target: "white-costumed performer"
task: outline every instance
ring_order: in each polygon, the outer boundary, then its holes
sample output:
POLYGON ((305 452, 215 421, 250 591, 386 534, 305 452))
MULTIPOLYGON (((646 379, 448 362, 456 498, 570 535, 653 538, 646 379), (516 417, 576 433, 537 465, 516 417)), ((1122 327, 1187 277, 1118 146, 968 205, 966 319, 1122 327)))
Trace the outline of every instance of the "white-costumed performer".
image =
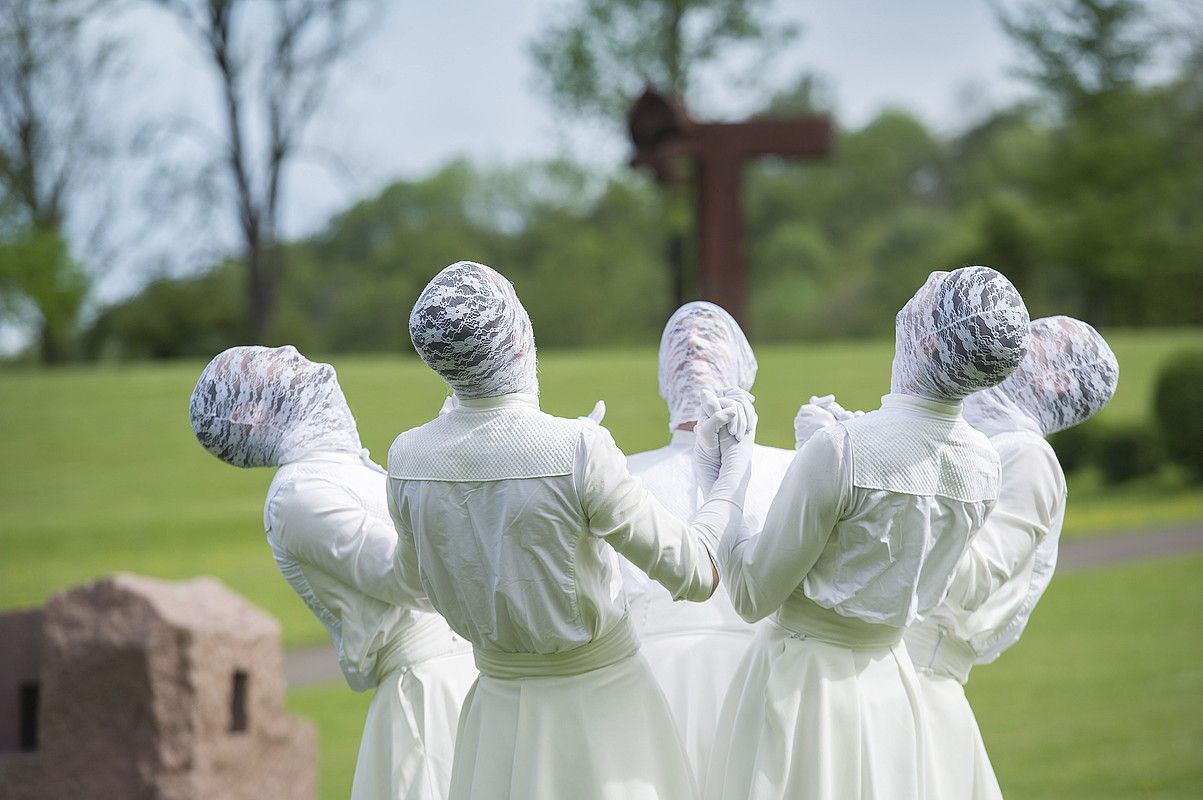
POLYGON ((877 411, 821 429, 799 449, 758 536, 749 537, 746 529, 722 541, 719 564, 736 609, 749 621, 773 614, 773 623, 758 632, 723 705, 705 792, 713 800, 844 800, 848 798, 926 798, 928 792, 918 679, 901 640, 904 628, 934 608, 946 594, 958 562, 999 494, 999 461, 987 438, 961 419, 961 398, 1002 381, 1021 362, 1028 338, 1029 316, 1017 291, 1000 273, 982 266, 934 273, 898 314, 891 391, 877 411))
MULTIPOLYGON (((535 340, 529 318, 507 279, 484 265, 461 261, 442 270, 422 292, 410 316, 410 335, 420 357, 451 386, 458 403, 438 419, 397 436, 389 455, 389 504, 401 541, 401 558, 408 574, 419 574, 434 607, 472 644, 481 675, 462 711, 451 789, 451 798, 546 800, 673 800, 697 797, 694 782, 665 700, 639 651, 620 579, 619 552, 682 600, 706 601, 718 582, 710 551, 729 528, 738 527, 749 462, 747 450, 732 446, 712 495, 688 524, 667 512, 628 471, 623 455, 606 429, 589 420, 556 418, 539 410, 535 340)), ((712 418, 711 428, 747 419, 728 407, 712 418)))
POLYGON ((1106 342, 1089 324, 1062 315, 1032 321, 1028 354, 1013 374, 997 386, 968 396, 964 403, 964 419, 989 437, 1001 459, 1002 485, 997 504, 962 559, 948 596, 929 616, 906 631, 905 642, 920 679, 930 738, 931 761, 941 799, 985 800, 1002 796, 963 687, 973 666, 991 662, 1018 640, 1054 572, 1066 495, 1065 477, 1053 450, 1043 437, 1084 422, 1104 407, 1114 394, 1119 376, 1118 362, 1106 342))
POLYGON ((237 467, 279 467, 267 493, 263 518, 267 537, 281 574, 331 634, 347 684, 357 692, 376 688, 367 713, 351 794, 353 800, 442 800, 447 797, 460 706, 477 675, 469 646, 424 602, 422 588, 402 581, 396 560, 397 536, 387 510, 384 471, 368 458, 332 366, 308 361, 294 347, 234 347, 216 356, 202 373, 191 396, 190 419, 198 441, 214 456, 237 467))
MULTIPOLYGON (((623 569, 631 616, 641 640, 641 650, 665 694, 699 783, 704 779, 721 703, 756 629, 739 617, 722 585, 705 604, 675 602, 667 590, 624 561, 623 569)), ((694 431, 705 389, 718 393, 728 386, 750 391, 758 371, 755 356, 739 324, 723 309, 709 302, 691 302, 678 309, 666 323, 659 348, 659 393, 668 406, 671 442, 665 447, 627 457, 628 468, 669 511, 684 519, 691 518, 703 501, 693 467, 694 431)), ((752 475, 744 507, 748 519, 762 521, 794 454, 792 450, 754 445, 752 457, 752 475)))

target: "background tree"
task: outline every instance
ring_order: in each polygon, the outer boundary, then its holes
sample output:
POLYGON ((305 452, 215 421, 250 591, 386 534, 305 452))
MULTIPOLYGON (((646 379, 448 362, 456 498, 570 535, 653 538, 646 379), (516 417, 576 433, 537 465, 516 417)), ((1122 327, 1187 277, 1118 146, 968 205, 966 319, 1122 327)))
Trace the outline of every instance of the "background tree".
MULTIPOLYGON (((1176 186, 1186 164, 1184 151, 1175 145, 1178 127, 1172 124, 1164 87, 1144 85, 1139 81, 1153 61, 1159 31, 1148 6, 1135 0, 1060 0, 1050 3, 1029 3, 1012 12, 998 10, 1001 25, 1017 45, 1025 62, 1020 72, 1038 92, 1053 131, 1044 158, 1030 163, 1026 181, 1044 233, 1038 247, 1043 268, 1065 278, 1067 309, 1099 324, 1139 324, 1168 309, 1176 300, 1148 276, 1151 264, 1164 273, 1183 263, 1173 252, 1182 238, 1177 228, 1176 186)), ((1176 290, 1180 297, 1185 287, 1180 281, 1176 290)))
MULTIPOLYGON (((107 155, 97 105, 108 79, 114 75, 111 42, 99 32, 87 29, 88 21, 105 5, 95 0, 0 0, 0 309, 9 317, 37 326, 40 356, 45 363, 60 363, 70 355, 78 319, 89 285, 88 275, 69 250, 66 228, 89 201, 86 197, 88 171, 107 155)), ((89 202, 103 203, 93 195, 89 202)))
POLYGON ((271 335, 285 255, 279 244, 281 206, 288 167, 302 149, 304 133, 322 101, 331 71, 364 29, 360 13, 371 0, 153 0, 178 15, 194 35, 220 86, 225 144, 216 162, 227 177, 236 213, 247 280, 248 335, 255 341, 264 341, 271 335))
POLYGON ((581 0, 571 5, 532 42, 531 50, 541 82, 556 107, 583 116, 621 121, 630 105, 646 85, 691 102, 699 72, 717 62, 738 46, 746 46, 763 60, 797 36, 797 28, 772 19, 773 0, 581 0))

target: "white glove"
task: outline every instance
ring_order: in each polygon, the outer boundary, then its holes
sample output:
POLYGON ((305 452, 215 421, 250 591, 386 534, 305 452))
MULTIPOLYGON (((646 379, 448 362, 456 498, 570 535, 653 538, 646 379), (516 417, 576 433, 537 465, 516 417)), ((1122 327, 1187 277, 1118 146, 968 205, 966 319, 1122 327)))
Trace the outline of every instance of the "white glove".
POLYGON ((848 411, 837 402, 834 395, 830 394, 822 397, 810 397, 810 403, 825 409, 833 415, 837 421, 844 421, 858 417, 863 416, 865 412, 860 410, 853 412, 848 411))
POLYGON ((445 399, 438 413, 438 416, 443 416, 459 406, 458 399, 454 393, 445 399))
POLYGON ((727 431, 738 440, 754 435, 758 420, 754 405, 754 396, 742 389, 732 387, 722 390, 718 395, 718 399, 723 406, 729 406, 728 401, 735 401, 737 412, 736 419, 727 425, 727 431))
POLYGON ((606 406, 604 400, 598 400, 589 414, 576 419, 583 421, 589 421, 594 423, 600 425, 606 413, 606 406))
MULTIPOLYGON (((695 427, 694 464, 695 477, 705 500, 713 496, 716 483, 725 476, 728 481, 741 482, 732 477, 738 473, 728 470, 727 458, 732 457, 750 467, 757 416, 749 393, 736 389, 728 389, 721 397, 708 390, 703 392, 699 415, 700 419, 695 427)), ((742 506, 743 493, 735 503, 742 506)), ((745 492, 747 474, 742 479, 745 492)))
POLYGON ((828 410, 812 402, 801 405, 794 419, 795 441, 795 449, 799 449, 819 430, 837 422, 837 418, 828 410))
POLYGON ((718 397, 711 390, 703 390, 699 411, 699 418, 694 429, 695 438, 694 442, 693 465, 695 478, 705 497, 718 477, 721 467, 721 449, 718 438, 719 429, 730 424, 738 412, 733 408, 723 409, 718 397))
POLYGON ((721 568, 721 544, 739 530, 743 523, 742 508, 751 474, 751 464, 754 445, 755 415, 751 414, 751 428, 741 431, 743 437, 738 440, 729 428, 748 422, 749 414, 740 397, 720 398, 707 391, 703 396, 700 418, 695 428, 694 465, 695 475, 703 496, 703 502, 690 526, 706 545, 717 568, 721 568))

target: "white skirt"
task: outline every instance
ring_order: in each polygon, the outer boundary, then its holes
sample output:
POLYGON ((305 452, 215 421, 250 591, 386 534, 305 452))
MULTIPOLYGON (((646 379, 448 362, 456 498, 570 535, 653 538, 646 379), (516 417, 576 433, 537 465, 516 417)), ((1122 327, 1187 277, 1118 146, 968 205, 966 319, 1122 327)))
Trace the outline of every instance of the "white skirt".
POLYGON ((1001 800, 1002 794, 983 742, 979 728, 961 684, 953 678, 919 672, 922 709, 926 725, 926 741, 928 748, 928 764, 929 796, 943 800, 1001 800))
POLYGON ((599 669, 565 677, 495 678, 482 674, 465 702, 461 718, 449 797, 457 800, 692 800, 698 796, 668 706, 644 659, 638 654, 599 669))
POLYGON ((351 800, 445 800, 448 796, 458 719, 461 706, 477 675, 471 650, 428 660, 392 671, 378 686, 368 709, 351 792, 351 800))
POLYGON ((745 631, 694 628, 671 634, 657 634, 643 637, 641 651, 667 700, 698 785, 703 785, 710 758, 722 703, 753 638, 755 630, 749 625, 745 631))
POLYGON ((772 623, 760 629, 724 702, 704 793, 708 800, 836 800, 923 797, 923 763, 917 678, 903 645, 850 648, 798 636, 772 623))

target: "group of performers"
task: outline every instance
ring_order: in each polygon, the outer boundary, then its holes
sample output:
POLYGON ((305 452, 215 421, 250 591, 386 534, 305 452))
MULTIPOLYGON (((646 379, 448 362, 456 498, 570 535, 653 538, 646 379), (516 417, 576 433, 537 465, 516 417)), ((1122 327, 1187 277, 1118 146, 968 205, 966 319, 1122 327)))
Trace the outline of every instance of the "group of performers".
POLYGON ((458 262, 436 274, 413 307, 408 325, 415 350, 453 392, 435 420, 397 435, 384 470, 368 458, 332 366, 309 361, 293 348, 236 347, 217 355, 202 373, 191 398, 190 419, 199 443, 220 459, 239 467, 277 467, 265 504, 265 532, 281 574, 329 631, 350 688, 375 691, 364 727, 351 797, 417 800, 689 800, 904 798, 994 798, 1002 796, 963 688, 974 665, 990 662, 1017 641, 1053 572, 1066 493, 1063 473, 1045 436, 1087 420, 1111 399, 1119 375, 1115 356, 1093 327, 1064 315, 1031 321, 1019 293, 1001 273, 979 266, 934 273, 898 313, 891 389, 876 412, 848 412, 830 395, 809 398, 795 416, 795 451, 755 445, 755 356, 738 324, 716 304, 691 302, 671 315, 660 343, 658 384, 669 409, 670 444, 626 458, 602 423, 603 403, 587 417, 565 420, 540 411, 534 329, 510 282, 484 264, 458 262))

